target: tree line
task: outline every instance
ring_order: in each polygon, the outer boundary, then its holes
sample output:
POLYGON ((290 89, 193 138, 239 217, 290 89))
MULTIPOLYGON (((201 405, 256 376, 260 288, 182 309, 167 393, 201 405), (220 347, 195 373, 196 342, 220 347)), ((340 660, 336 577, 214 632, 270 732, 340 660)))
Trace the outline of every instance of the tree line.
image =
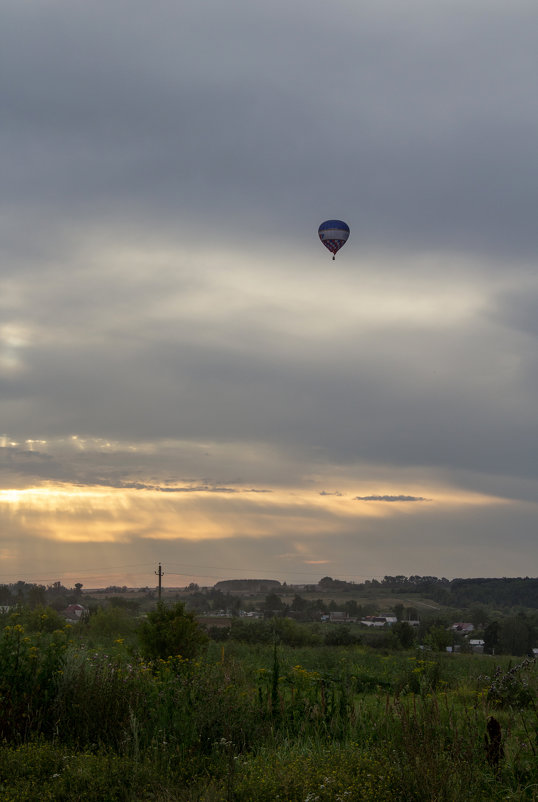
POLYGON ((337 590, 341 592, 358 592, 383 589, 393 593, 418 594, 426 596, 442 605, 461 608, 476 603, 503 608, 515 607, 519 606, 538 609, 538 578, 523 577, 481 578, 456 578, 452 579, 413 575, 408 577, 401 575, 392 576, 387 575, 381 580, 367 580, 363 583, 357 583, 325 577, 320 580, 318 587, 324 590, 337 590))

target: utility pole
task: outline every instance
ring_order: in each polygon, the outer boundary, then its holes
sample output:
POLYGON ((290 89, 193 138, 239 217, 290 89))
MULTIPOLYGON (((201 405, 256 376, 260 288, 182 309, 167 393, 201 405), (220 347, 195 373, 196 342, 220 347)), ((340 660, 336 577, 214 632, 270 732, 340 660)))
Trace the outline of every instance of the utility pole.
POLYGON ((158 567, 158 571, 153 572, 158 576, 158 601, 160 604, 161 600, 161 595, 162 585, 161 581, 164 574, 161 567, 161 563, 159 563, 158 567))

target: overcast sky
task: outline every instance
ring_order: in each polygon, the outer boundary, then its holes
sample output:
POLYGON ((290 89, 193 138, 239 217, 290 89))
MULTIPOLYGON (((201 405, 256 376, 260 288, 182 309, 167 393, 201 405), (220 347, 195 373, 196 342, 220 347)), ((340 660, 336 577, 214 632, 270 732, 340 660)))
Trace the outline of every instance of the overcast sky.
POLYGON ((538 9, 535 0, 337 0, 332 1, 172 0, 0 0, 0 581, 152 585, 161 560, 167 585, 204 584, 239 576, 305 583, 326 575, 358 581, 388 574, 455 576, 536 576, 538 572, 538 165, 538 9), (346 220, 351 237, 334 262, 317 238, 317 227, 328 217, 346 220))

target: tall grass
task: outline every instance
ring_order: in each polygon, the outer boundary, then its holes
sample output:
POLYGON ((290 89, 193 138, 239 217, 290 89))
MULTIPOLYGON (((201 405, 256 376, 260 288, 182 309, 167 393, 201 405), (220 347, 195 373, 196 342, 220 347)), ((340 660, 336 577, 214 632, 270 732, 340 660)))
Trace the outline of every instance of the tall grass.
POLYGON ((379 654, 363 648, 300 648, 212 643, 202 661, 175 658, 146 663, 128 651, 119 638, 108 651, 87 649, 83 643, 72 643, 69 630, 29 633, 16 623, 5 628, 0 638, 0 799, 204 800, 319 802, 337 800, 391 800, 538 799, 538 715, 536 709, 536 666, 531 661, 516 665, 474 655, 379 654), (488 762, 485 740, 488 716, 495 716, 502 731, 503 756, 495 766, 488 762))

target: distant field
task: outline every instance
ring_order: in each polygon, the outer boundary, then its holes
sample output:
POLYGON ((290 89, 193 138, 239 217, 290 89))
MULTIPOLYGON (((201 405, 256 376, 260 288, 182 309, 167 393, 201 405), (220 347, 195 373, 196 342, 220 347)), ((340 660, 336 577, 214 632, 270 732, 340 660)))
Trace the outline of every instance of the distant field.
MULTIPOLYGON (((397 605, 402 604, 406 607, 415 607, 419 612, 428 613, 433 613, 447 608, 430 599, 416 595, 396 595, 392 592, 377 588, 365 592, 363 588, 358 588, 356 593, 352 591, 306 591, 290 586, 276 590, 277 595, 287 604, 291 604, 294 596, 298 595, 308 601, 314 601, 320 599, 327 605, 332 602, 341 605, 354 600, 361 606, 374 606, 378 612, 387 612, 397 605)), ((137 601, 143 606, 145 601, 154 605, 158 592, 154 591, 153 597, 149 597, 146 591, 129 589, 125 592, 115 591, 106 592, 84 591, 87 595, 93 597, 97 600, 101 600, 106 597, 137 601)), ((232 597, 244 599, 246 605, 253 607, 262 605, 268 593, 252 593, 248 591, 230 591, 232 597)), ((164 587, 162 591, 162 601, 167 602, 179 600, 188 602, 191 592, 182 589, 164 587)))

